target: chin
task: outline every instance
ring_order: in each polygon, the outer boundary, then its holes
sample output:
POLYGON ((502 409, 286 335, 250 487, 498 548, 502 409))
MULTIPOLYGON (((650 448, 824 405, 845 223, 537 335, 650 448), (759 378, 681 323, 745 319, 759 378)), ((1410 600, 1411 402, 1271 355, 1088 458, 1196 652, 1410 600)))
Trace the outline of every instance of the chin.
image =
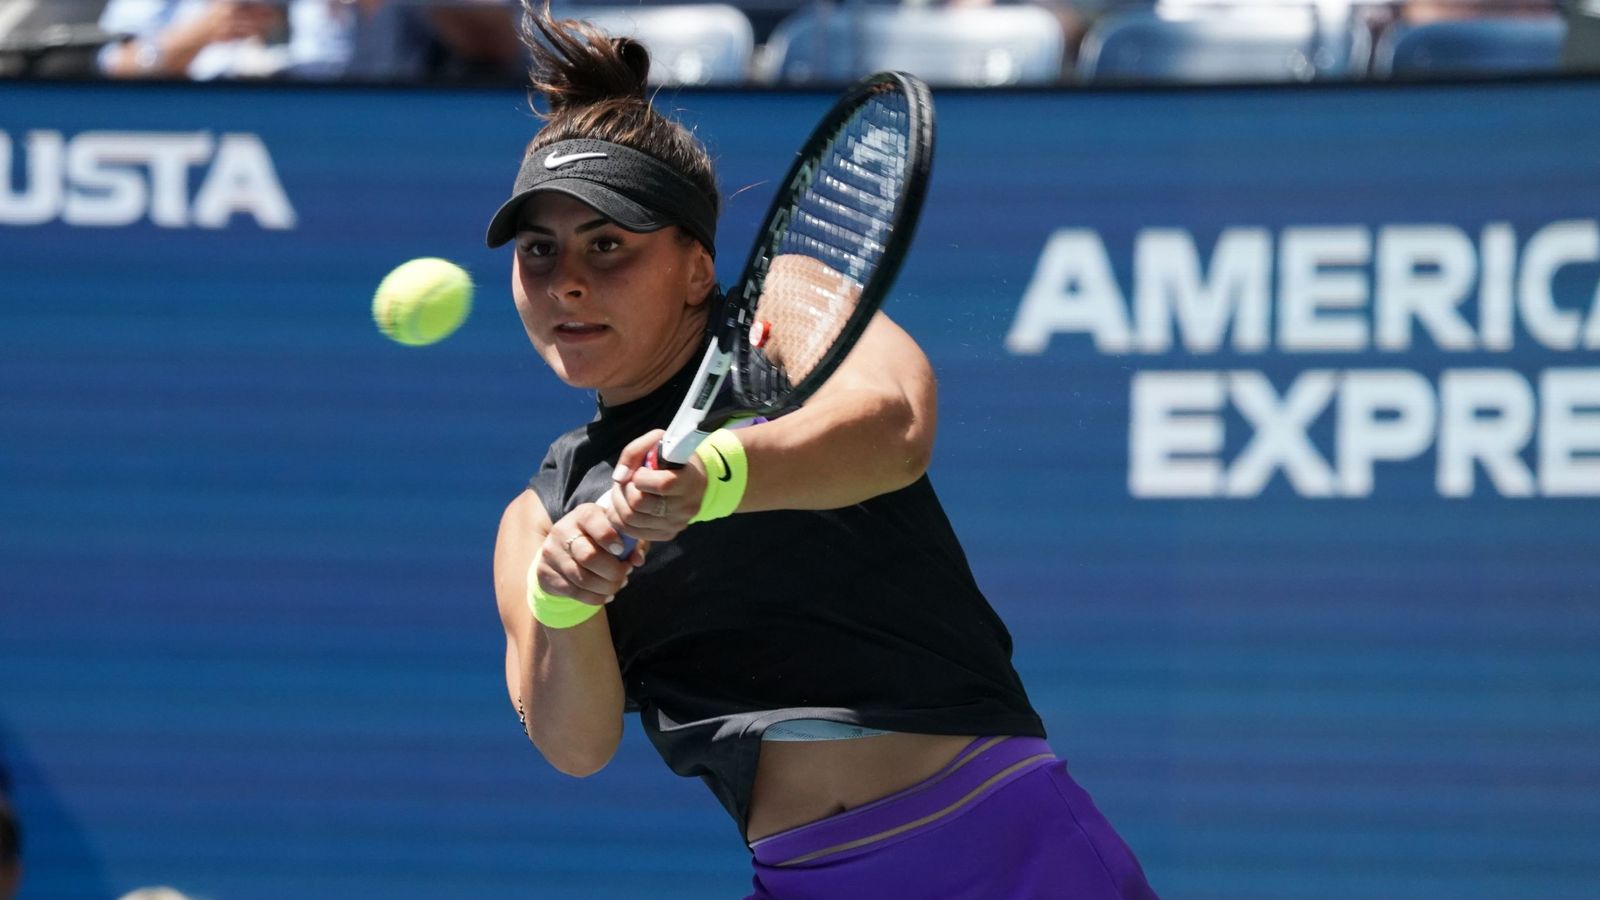
POLYGON ((559 352, 552 351, 545 355, 545 361, 556 376, 567 385, 576 388, 590 390, 598 390, 603 386, 606 380, 603 374, 591 365, 585 365, 583 360, 563 358, 559 352))

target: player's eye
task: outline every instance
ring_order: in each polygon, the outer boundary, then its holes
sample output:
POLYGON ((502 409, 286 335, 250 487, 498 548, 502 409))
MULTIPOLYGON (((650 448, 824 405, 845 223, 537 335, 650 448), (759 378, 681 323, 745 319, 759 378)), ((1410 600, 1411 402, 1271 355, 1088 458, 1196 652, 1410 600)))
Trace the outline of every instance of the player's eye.
POLYGON ((621 247, 622 243, 619 239, 609 236, 596 238, 593 245, 596 250, 603 253, 611 252, 621 247))
POLYGON ((534 239, 525 241, 521 245, 520 252, 527 256, 534 257, 546 257, 554 254, 554 245, 551 241, 534 239))

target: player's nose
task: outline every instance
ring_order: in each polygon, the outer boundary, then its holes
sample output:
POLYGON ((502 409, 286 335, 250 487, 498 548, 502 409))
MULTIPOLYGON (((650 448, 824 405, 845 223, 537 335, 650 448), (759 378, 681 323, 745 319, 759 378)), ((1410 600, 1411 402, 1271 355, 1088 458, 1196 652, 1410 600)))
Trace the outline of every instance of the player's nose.
POLYGON ((552 298, 569 301, 583 298, 588 292, 588 274, 578 253, 558 252, 553 264, 548 282, 548 289, 552 298))

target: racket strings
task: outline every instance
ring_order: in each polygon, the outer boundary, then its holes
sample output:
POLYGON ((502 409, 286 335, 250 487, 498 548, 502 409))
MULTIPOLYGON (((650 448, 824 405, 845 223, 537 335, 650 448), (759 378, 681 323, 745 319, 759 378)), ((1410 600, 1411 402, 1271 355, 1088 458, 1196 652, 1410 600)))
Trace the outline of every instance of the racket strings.
POLYGON ((769 337, 763 348, 767 357, 790 381, 800 381, 822 364, 852 316, 861 291, 860 285, 851 277, 806 256, 791 255, 776 259, 757 311, 757 318, 767 324, 769 337))
MULTIPOLYGON (((821 207, 823 221, 832 222, 842 229, 851 231, 863 238, 877 242, 883 235, 883 223, 892 210, 887 208, 882 215, 871 214, 859 211, 857 207, 846 204, 820 194, 814 200, 821 207)), ((808 219, 815 217, 809 211, 800 213, 808 219)))
POLYGON ((734 370, 737 389, 753 399, 775 403, 820 370, 833 368, 847 337, 858 333, 862 292, 882 263, 910 181, 914 120, 906 92, 883 89, 856 108, 820 153, 812 182, 791 199, 786 228, 767 249, 771 260, 755 309, 754 345, 741 348, 748 361, 734 370))
POLYGON ((794 200, 788 228, 778 242, 756 312, 767 336, 762 351, 784 381, 797 384, 832 358, 833 349, 853 319, 864 284, 871 279, 885 252, 888 234, 895 225, 904 186, 909 177, 910 117, 907 96, 897 91, 884 91, 863 105, 845 121, 822 156, 812 184, 794 200))

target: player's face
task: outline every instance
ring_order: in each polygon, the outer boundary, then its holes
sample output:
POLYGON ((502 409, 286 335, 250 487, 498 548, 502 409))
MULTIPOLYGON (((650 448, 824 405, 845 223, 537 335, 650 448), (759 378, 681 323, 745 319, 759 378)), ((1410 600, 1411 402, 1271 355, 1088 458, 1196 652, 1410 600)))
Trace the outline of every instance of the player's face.
POLYGON ((696 242, 685 240, 674 227, 644 234, 624 230, 582 202, 561 194, 543 193, 525 204, 515 246, 512 289, 520 316, 533 345, 556 374, 571 385, 599 390, 603 402, 614 405, 645 395, 677 371, 693 353, 703 326, 703 302, 715 278, 709 254, 696 242))

